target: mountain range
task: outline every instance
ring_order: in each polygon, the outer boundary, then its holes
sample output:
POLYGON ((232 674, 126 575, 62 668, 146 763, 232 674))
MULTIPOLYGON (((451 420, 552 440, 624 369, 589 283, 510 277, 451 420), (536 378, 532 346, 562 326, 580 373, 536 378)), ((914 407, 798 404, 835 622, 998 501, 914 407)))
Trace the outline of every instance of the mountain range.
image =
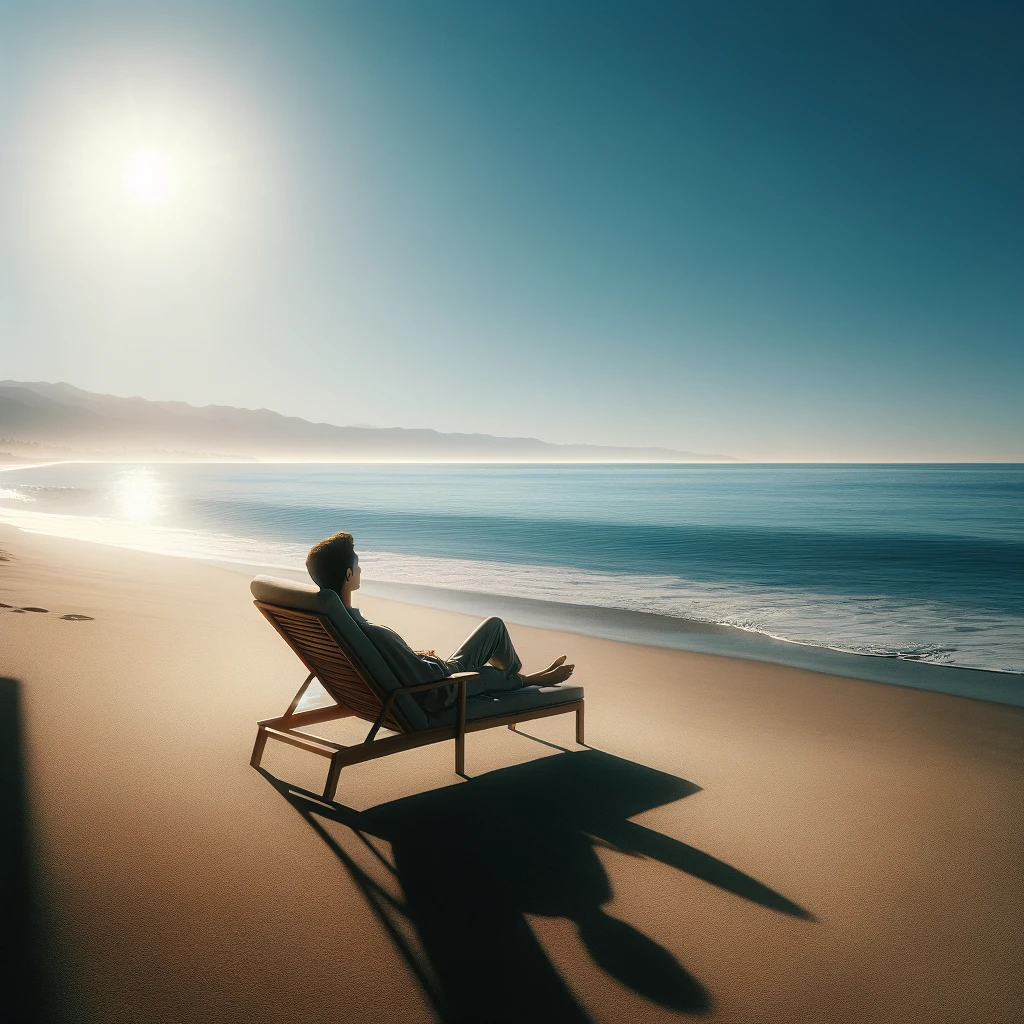
POLYGON ((0 449, 13 455, 70 458, 189 458, 293 461, 634 462, 733 462, 732 457, 657 448, 548 443, 534 438, 502 437, 479 433, 444 433, 428 429, 385 428, 317 423, 263 409, 256 410, 214 405, 199 407, 176 401, 152 401, 137 397, 127 398, 88 392, 66 383, 26 382, 0 380, 0 449))

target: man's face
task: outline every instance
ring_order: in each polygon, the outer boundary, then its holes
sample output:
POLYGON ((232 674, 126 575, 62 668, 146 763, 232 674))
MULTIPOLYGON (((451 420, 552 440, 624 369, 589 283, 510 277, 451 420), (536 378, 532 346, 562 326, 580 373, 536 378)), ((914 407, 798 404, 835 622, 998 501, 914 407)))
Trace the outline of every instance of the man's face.
POLYGON ((358 590, 360 586, 361 572, 359 564, 358 556, 354 556, 352 574, 348 581, 351 590, 358 590))

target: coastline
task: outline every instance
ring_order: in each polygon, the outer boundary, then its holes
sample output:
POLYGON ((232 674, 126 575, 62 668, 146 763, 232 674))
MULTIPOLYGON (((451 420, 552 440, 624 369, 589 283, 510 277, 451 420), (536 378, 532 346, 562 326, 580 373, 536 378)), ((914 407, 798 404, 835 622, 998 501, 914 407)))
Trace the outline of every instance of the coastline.
MULTIPOLYGON (((775 637, 766 633, 708 621, 651 613, 415 584, 377 581, 365 576, 363 592, 417 606, 476 615, 497 614, 510 622, 652 647, 711 654, 804 669, 842 677, 915 688, 1024 707, 1024 673, 949 665, 900 657, 839 650, 825 646, 775 637)), ((308 582, 306 571, 276 563, 221 558, 214 553, 167 552, 151 547, 118 544, 108 537, 97 539, 33 529, 36 513, 29 518, 0 507, 0 528, 98 546, 109 551, 137 551, 215 566, 241 574, 265 573, 308 582)))
POLYGON ((1024 707, 1024 674, 947 666, 895 657, 848 652, 772 637, 767 634, 709 622, 632 611, 540 601, 403 584, 376 583, 369 579, 364 592, 408 603, 473 614, 497 614, 510 622, 638 645, 709 654, 814 671, 840 677, 903 686, 1024 707))
MULTIPOLYGON (((833 676, 906 687, 1024 707, 1024 674, 944 665, 885 656, 849 652, 772 637, 766 634, 716 623, 641 612, 530 599, 479 592, 376 581, 365 577, 361 593, 415 606, 478 616, 497 615, 510 623, 655 648, 709 654, 812 671, 833 676)), ((306 571, 249 563, 230 562, 211 558, 203 561, 243 574, 265 573, 309 583, 306 571)))
MULTIPOLYGON (((648 646, 717 654, 1013 704, 1024 705, 1024 630, 1019 587, 1013 588, 1014 549, 989 612, 983 600, 985 573, 965 584, 964 601, 936 586, 935 599, 904 598, 890 571, 863 588, 857 572, 870 579, 871 562, 831 589, 798 582, 737 584, 729 578, 732 550, 714 552, 726 570, 673 576, 649 558, 637 572, 597 572, 586 562, 545 562, 539 548, 521 548, 531 557, 521 563, 500 545, 473 556, 473 545, 442 545, 433 556, 410 554, 398 535, 397 546, 365 551, 366 591, 413 604, 475 614, 496 613, 511 621, 648 646)), ((309 530, 310 495, 302 491, 296 507, 274 505, 273 488, 264 494, 259 479, 244 478, 271 512, 289 522, 289 529, 269 532, 258 516, 236 518, 220 511, 194 528, 167 526, 175 517, 160 507, 166 486, 168 507, 173 510, 174 486, 146 475, 98 479, 99 490, 121 515, 83 513, 86 507, 65 499, 63 476, 44 479, 40 499, 32 492, 6 492, 0 523, 106 545, 194 559, 242 572, 265 571, 304 579, 305 546, 286 539, 309 530), (224 529, 209 529, 211 522, 224 523, 224 529), (43 492, 60 493, 59 501, 43 492)), ((211 499, 214 506, 227 505, 238 496, 230 483, 211 499)), ((89 499, 91 476, 70 491, 89 499)), ((1006 531, 1005 508, 993 520, 993 529, 1006 531)), ((819 571, 830 572, 828 559, 818 552, 819 571)), ((971 551, 980 565, 996 555, 971 551)), ((883 547, 874 553, 883 560, 894 555, 883 547)), ((837 558, 851 556, 840 543, 837 558)), ((914 571, 929 572, 927 559, 914 571)), ((795 539, 786 550, 802 550, 795 539)))
MULTIPOLYGON (((587 749, 573 745, 571 723, 557 718, 473 735, 467 745, 468 782, 454 777, 450 742, 345 769, 336 809, 318 800, 326 769, 320 759, 278 744, 267 750, 264 778, 247 764, 257 720, 283 711, 305 671, 252 605, 246 575, 194 561, 0 529, 0 602, 0 676, 13 780, 21 786, 31 836, 11 878, 32 894, 35 920, 6 923, 34 962, 54 1020, 334 1021, 340 1005, 352 1019, 404 1022, 455 1020, 469 1000, 489 1020, 519 998, 565 1008, 558 1020, 671 1022, 684 1012, 723 1022, 1014 1021, 1019 1006, 1021 769, 1024 715, 1015 707, 716 655, 642 646, 515 624, 513 638, 528 667, 569 652, 587 693, 587 749), (436 900, 403 845, 406 833, 458 871, 436 900), (605 946, 590 936, 593 922, 605 922, 605 946), (653 843, 641 854, 629 844, 638 835, 653 843), (505 822, 494 834, 466 823, 505 822)), ((360 606, 417 645, 454 649, 477 617, 366 594, 360 606)), ((360 743, 365 723, 340 722, 330 737, 360 743)))

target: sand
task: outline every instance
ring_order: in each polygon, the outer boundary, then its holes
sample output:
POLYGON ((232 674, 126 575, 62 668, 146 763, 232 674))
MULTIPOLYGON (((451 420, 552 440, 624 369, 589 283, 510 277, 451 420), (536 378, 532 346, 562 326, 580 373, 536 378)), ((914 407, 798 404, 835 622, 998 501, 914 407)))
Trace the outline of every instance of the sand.
MULTIPOLYGON (((587 750, 574 745, 571 715, 468 737, 466 782, 455 777, 453 743, 424 748, 344 770, 336 808, 317 801, 327 762, 280 745, 268 745, 264 776, 247 765, 257 719, 283 711, 305 671, 250 603, 247 577, 219 567, 0 529, 0 666, 0 806, 4 873, 2 1019, 121 1022, 532 1020, 657 1021, 693 1016, 734 1022, 1018 1021, 1021 1015, 1024 712, 1018 708, 766 664, 512 627, 527 668, 568 652, 587 691, 587 750)), ((364 597, 363 613, 394 626, 415 646, 453 649, 475 622, 463 615, 364 597)), ((340 738, 360 731, 350 720, 324 730, 340 738)))

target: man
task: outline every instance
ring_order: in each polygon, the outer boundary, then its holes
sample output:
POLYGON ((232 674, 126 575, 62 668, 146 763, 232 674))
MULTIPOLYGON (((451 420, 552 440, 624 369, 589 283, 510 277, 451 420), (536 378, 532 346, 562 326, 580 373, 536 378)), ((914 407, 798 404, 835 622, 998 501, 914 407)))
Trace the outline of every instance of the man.
MULTIPOLYGON (((546 686, 561 683, 572 675, 574 668, 563 655, 541 672, 521 674, 522 665, 502 620, 495 617, 486 619, 446 661, 431 651, 413 651, 393 629, 367 621, 352 604, 352 594, 359 589, 361 573, 351 533, 339 532, 317 543, 310 550, 305 562, 309 575, 320 588, 336 591, 351 616, 404 686, 444 679, 456 672, 480 672, 480 678, 467 683, 467 697, 515 689, 533 685, 546 686)), ((458 686, 452 684, 412 695, 426 711, 436 711, 455 702, 458 686)))

